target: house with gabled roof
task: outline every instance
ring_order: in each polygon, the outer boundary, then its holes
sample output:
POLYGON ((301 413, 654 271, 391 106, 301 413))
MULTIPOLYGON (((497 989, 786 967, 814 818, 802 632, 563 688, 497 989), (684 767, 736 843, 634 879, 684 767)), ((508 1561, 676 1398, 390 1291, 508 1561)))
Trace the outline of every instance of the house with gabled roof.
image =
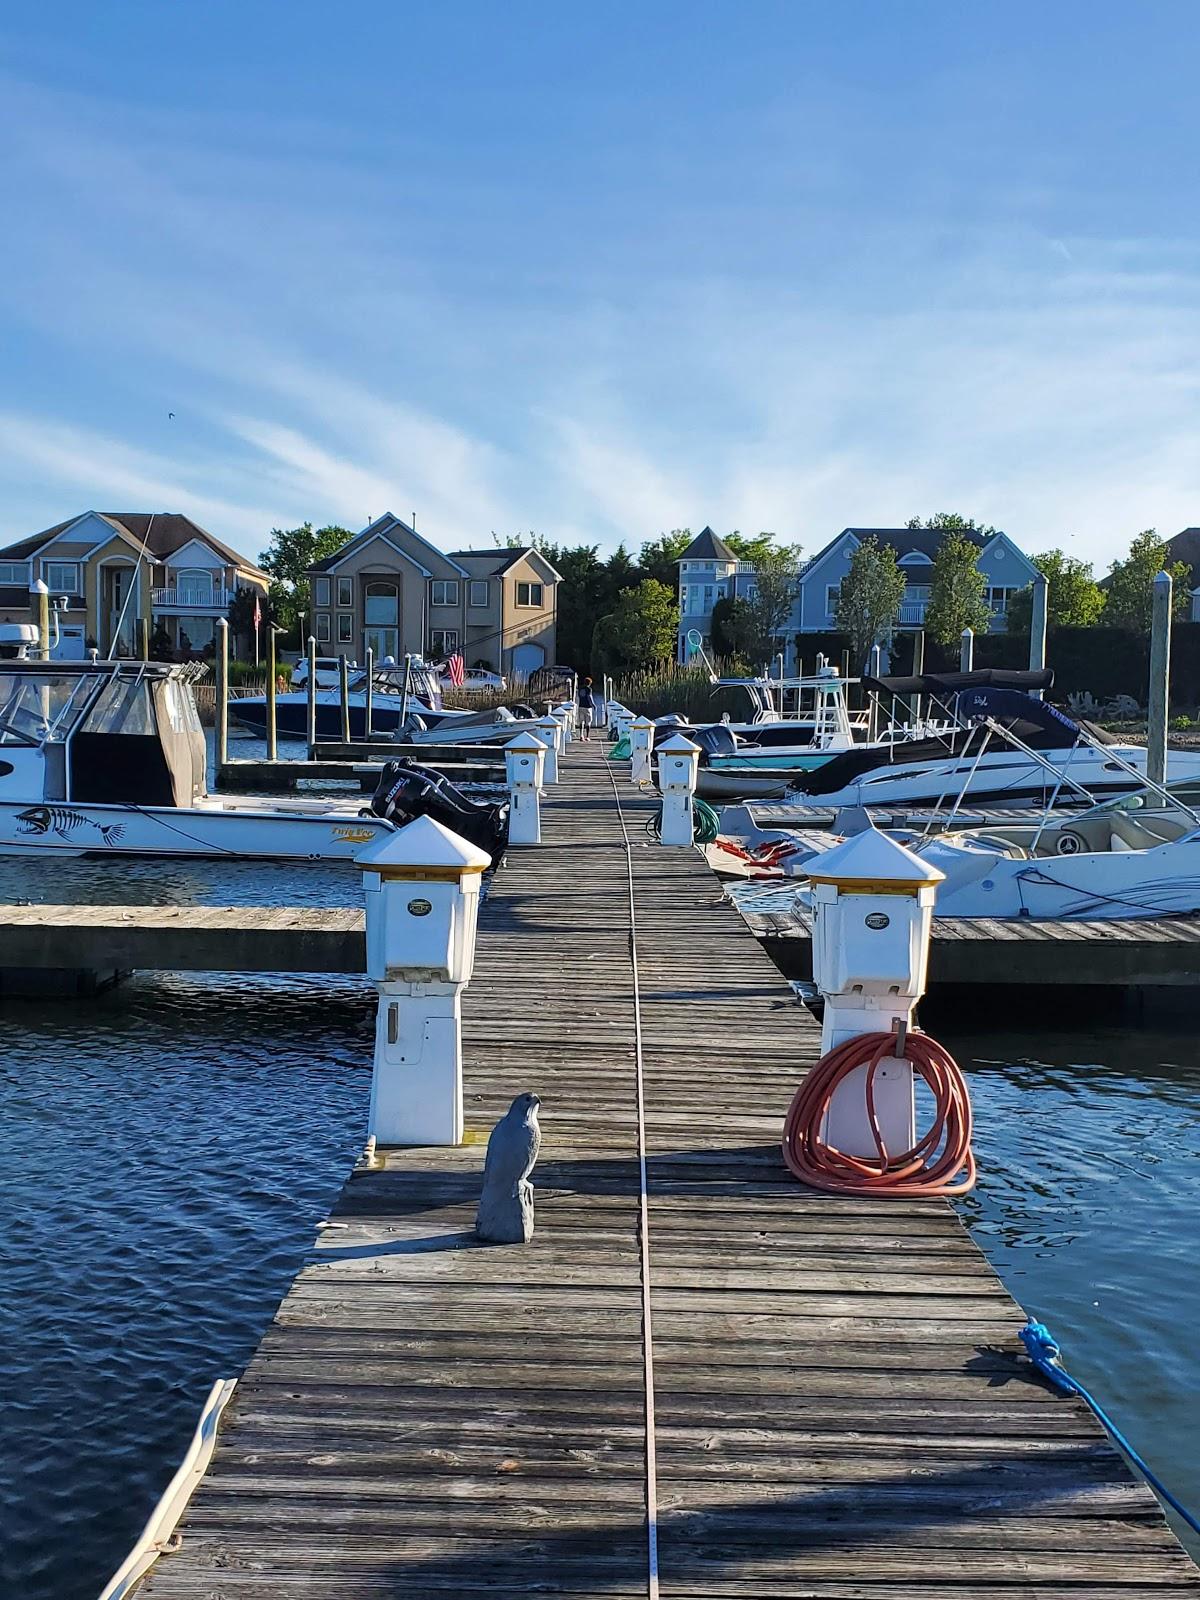
MULTIPOLYGON (((838 592, 854 551, 868 538, 893 549, 907 585, 896 623, 896 630, 922 629, 929 602, 934 561, 945 532, 939 529, 847 527, 804 564, 799 574, 792 616, 785 630, 789 671, 799 653, 794 636, 835 630, 838 592)), ((688 633, 694 630, 710 645, 713 607, 721 598, 753 598, 757 589, 753 564, 739 559, 728 545, 707 526, 680 556, 678 660, 689 657, 688 633)), ((991 631, 1003 631, 1010 596, 1033 582, 1038 570, 1005 533, 965 530, 965 535, 978 549, 977 563, 985 575, 984 596, 991 610, 991 631)))
MULTIPOLYGON (((837 595, 854 551, 869 538, 894 551, 907 584, 896 625, 898 630, 916 630, 924 627, 935 557, 946 534, 942 529, 847 527, 805 564, 801 572, 793 632, 823 632, 836 627, 837 595)), ((1010 597, 1036 580, 1038 570, 1005 533, 963 529, 964 535, 978 549, 977 564, 985 576, 984 597, 991 611, 991 631, 1003 631, 1010 597)))
POLYGON ((182 513, 108 512, 88 511, 0 549, 0 621, 36 621, 30 587, 39 580, 47 585, 56 611, 57 655, 81 660, 90 646, 104 655, 138 655, 144 619, 150 633, 165 631, 173 651, 183 656, 201 654, 213 644, 217 620, 226 615, 238 588, 266 594, 269 578, 256 564, 182 513))
POLYGON ((558 572, 532 545, 445 553, 399 517, 385 512, 339 550, 310 568, 310 629, 322 654, 339 654, 361 663, 370 648, 377 662, 418 653, 438 662, 460 652, 467 664, 521 677, 554 662, 558 572))

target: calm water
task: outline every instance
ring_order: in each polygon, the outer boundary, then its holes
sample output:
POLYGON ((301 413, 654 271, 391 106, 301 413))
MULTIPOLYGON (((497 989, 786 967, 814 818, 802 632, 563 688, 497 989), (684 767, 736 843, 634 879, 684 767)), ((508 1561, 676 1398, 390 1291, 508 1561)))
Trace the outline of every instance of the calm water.
MULTIPOLYGON (((124 1557, 183 1453, 210 1382, 240 1372, 290 1281, 365 1135, 374 994, 354 979, 276 980, 145 975, 85 1004, 11 1003, 0 1017, 0 1166, 5 1182, 5 1225, 0 1236, 0 1338, 6 1381, 0 1386, 2 1591, 37 1600, 90 1600, 124 1557)), ((1051 1325, 1076 1373, 1091 1384, 1155 1467, 1188 1504, 1200 1505, 1200 1460, 1191 1439, 1200 1281, 1192 1260, 1200 1182, 1200 1061, 1192 1027, 1084 1027, 1078 1020, 1021 1031, 1011 1026, 1016 997, 998 996, 997 1031, 969 1032, 951 1018, 926 1020, 967 1069, 977 1110, 981 1183, 963 1213, 1017 1299, 1051 1325)), ((357 874, 334 868, 125 863, 61 863, 50 885, 36 866, 0 860, 0 898, 349 904, 358 898, 357 874)))

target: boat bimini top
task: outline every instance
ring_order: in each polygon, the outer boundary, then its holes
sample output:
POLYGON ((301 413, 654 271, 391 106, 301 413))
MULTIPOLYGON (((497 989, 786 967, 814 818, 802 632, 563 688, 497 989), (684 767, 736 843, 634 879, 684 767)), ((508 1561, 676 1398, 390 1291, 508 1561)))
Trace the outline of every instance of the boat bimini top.
POLYGON ((35 796, 54 801, 187 807, 205 795, 205 743, 191 685, 208 670, 203 664, 164 664, 122 660, 71 662, 0 661, 0 798, 35 796))

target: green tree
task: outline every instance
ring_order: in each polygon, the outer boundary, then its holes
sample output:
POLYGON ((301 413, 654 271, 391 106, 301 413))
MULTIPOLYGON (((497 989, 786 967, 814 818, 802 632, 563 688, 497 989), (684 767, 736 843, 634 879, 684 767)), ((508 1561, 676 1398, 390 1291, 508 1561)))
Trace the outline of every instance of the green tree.
POLYGON ((738 643, 738 651, 756 664, 765 664, 776 651, 781 637, 787 630, 795 598, 800 564, 799 546, 783 547, 765 546, 755 557, 755 594, 746 601, 747 636, 738 643))
POLYGON ((600 560, 596 544, 570 547, 542 544, 541 552, 561 576, 557 601, 556 651, 559 661, 586 675, 592 671, 591 652, 593 631, 597 618, 608 609, 610 598, 605 563, 600 560))
POLYGON ((975 531, 987 537, 993 536, 998 530, 989 525, 984 525, 971 518, 964 518, 960 513, 939 512, 923 520, 918 517, 909 518, 905 526, 910 529, 928 529, 938 531, 975 531))
POLYGON ((754 536, 746 536, 735 530, 725 537, 725 542, 739 559, 755 566, 760 560, 777 553, 778 548, 775 544, 776 535, 771 532, 762 532, 754 536))
POLYGON ((271 531, 269 544, 262 558, 262 568, 272 577, 271 596, 278 622, 290 632, 295 629, 298 643, 309 608, 310 586, 307 574, 309 568, 342 548, 353 536, 348 529, 334 524, 315 529, 307 522, 298 527, 285 530, 277 528, 271 531))
POLYGON ((670 661, 674 655, 678 617, 675 595, 666 585, 654 579, 643 579, 640 583, 622 592, 611 612, 600 618, 595 627, 591 654, 594 669, 615 673, 650 668, 670 661))
POLYGON ((1103 622, 1148 634, 1151 626, 1153 583, 1159 571, 1166 570, 1174 580, 1173 615, 1182 617, 1187 607, 1190 570, 1184 562, 1168 564, 1166 542, 1159 537, 1155 529, 1147 529, 1135 536, 1131 543, 1128 556, 1122 561, 1114 561, 1104 582, 1106 601, 1103 613, 1103 622))
POLYGON ((677 592, 679 580, 678 564, 683 552, 692 541, 691 529, 675 529, 668 533, 662 533, 656 540, 643 542, 639 556, 639 567, 646 576, 653 578, 677 592))
MULTIPOLYGON (((1052 626, 1090 626, 1100 619, 1105 607, 1105 594, 1095 581, 1091 564, 1078 558, 1069 557, 1059 548, 1031 556, 1032 563, 1046 576, 1048 583, 1048 623, 1052 626)), ((1032 585, 1009 596, 1007 612, 1007 632, 1014 634, 1029 633, 1032 617, 1032 585)))
POLYGON ((977 564, 979 548, 959 527, 945 532, 936 555, 931 576, 931 593, 925 619, 925 629, 939 644, 950 645, 958 641, 964 628, 970 627, 977 633, 986 632, 990 622, 990 610, 983 597, 986 577, 977 564))
POLYGON ((836 609, 836 626, 849 635, 852 659, 859 667, 865 662, 872 645, 891 627, 899 613, 906 586, 905 574, 899 569, 895 548, 880 545, 877 540, 870 538, 861 542, 851 557, 848 572, 839 587, 836 609))

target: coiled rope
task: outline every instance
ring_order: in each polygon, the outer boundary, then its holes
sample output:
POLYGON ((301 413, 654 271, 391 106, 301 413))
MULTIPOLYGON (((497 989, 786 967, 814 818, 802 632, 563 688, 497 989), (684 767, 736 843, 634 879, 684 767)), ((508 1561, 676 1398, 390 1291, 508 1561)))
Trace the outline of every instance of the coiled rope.
POLYGON ((1044 1323, 1030 1317, 1019 1336, 1033 1365, 1059 1390, 1076 1395, 1083 1400, 1112 1438, 1156 1492, 1187 1524, 1195 1533, 1200 1534, 1200 1520, 1185 1508, 1153 1472, 1108 1414, 1082 1383, 1069 1374, 1062 1365, 1060 1347, 1044 1323))
POLYGON ((888 1197, 960 1196, 970 1191, 976 1181, 976 1165, 971 1147, 972 1113, 967 1087, 957 1063, 937 1041, 916 1030, 908 1030, 900 1055, 895 1034, 875 1032, 848 1039, 827 1053, 806 1076, 791 1103, 785 1123, 782 1148, 787 1168, 806 1185, 833 1193, 888 1197), (935 1111, 931 1126, 910 1150, 894 1154, 887 1149, 876 1113, 874 1086, 880 1064, 897 1058, 907 1060, 934 1095, 935 1111), (866 1111, 877 1153, 874 1159, 850 1155, 829 1143, 824 1134, 826 1117, 836 1090, 850 1075, 865 1066, 866 1111))

